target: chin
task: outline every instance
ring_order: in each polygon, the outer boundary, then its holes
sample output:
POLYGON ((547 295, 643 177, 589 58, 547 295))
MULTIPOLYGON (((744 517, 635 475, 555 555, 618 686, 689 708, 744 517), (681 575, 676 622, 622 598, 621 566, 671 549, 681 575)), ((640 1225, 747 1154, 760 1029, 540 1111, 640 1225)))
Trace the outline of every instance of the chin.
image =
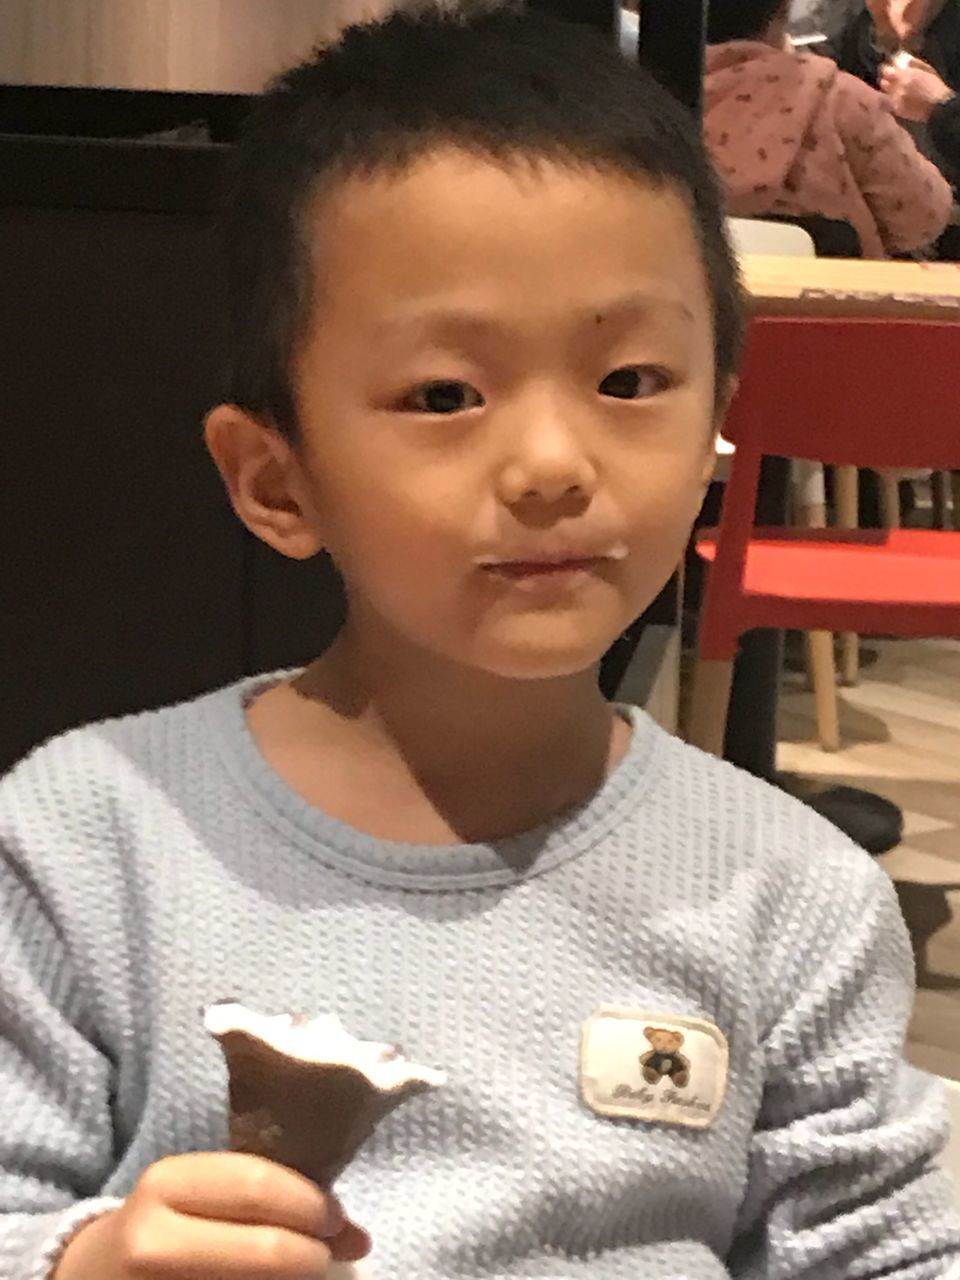
POLYGON ((545 615, 497 620, 492 626, 477 628, 459 659, 465 665, 501 678, 520 681, 545 681, 569 678, 595 669, 604 655, 634 615, 624 622, 620 611, 607 610, 604 618, 598 608, 592 617, 545 615))
POLYGON ((595 646, 564 649, 534 648, 489 650, 481 655, 476 655, 471 664, 501 678, 520 681, 553 680, 568 678, 594 670, 610 645, 605 643, 602 647, 595 646))

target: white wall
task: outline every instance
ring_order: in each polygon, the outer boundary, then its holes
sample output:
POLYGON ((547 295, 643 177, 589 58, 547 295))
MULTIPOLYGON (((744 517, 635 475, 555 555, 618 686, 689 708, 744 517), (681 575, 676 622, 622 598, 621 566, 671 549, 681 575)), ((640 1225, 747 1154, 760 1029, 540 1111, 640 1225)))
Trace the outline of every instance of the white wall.
POLYGON ((307 54, 314 45, 329 40, 346 21, 358 20, 385 0, 0 0, 0 81, 11 83, 251 92, 259 90, 269 76, 307 54))

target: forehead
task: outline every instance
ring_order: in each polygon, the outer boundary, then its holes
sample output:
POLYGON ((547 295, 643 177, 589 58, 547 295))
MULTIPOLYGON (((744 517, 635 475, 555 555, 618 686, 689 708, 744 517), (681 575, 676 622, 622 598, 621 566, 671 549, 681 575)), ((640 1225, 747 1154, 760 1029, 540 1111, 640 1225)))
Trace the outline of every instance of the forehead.
POLYGON ((633 295, 650 300, 652 312, 685 309, 697 325, 710 327, 712 311, 703 264, 688 205, 679 192, 616 173, 549 162, 503 164, 453 149, 427 154, 399 173, 350 178, 316 204, 309 223, 322 312, 332 308, 358 322, 442 302, 463 310, 547 324, 556 316, 586 310, 605 299, 633 295))

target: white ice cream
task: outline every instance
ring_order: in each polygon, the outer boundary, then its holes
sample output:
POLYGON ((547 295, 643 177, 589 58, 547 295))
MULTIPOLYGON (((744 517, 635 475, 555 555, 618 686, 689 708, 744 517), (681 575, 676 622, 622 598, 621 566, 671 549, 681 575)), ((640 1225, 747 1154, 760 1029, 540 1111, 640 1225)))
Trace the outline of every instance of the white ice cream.
POLYGON ((314 1018, 301 1020, 290 1014, 268 1016, 236 1003, 224 1002, 208 1006, 204 1018, 206 1031, 218 1038, 230 1032, 244 1032, 270 1046, 280 1053, 304 1062, 347 1066, 358 1070, 381 1092, 391 1092, 418 1082, 430 1087, 441 1087, 447 1079, 443 1072, 409 1062, 391 1045, 357 1039, 349 1033, 335 1015, 321 1015, 314 1018))

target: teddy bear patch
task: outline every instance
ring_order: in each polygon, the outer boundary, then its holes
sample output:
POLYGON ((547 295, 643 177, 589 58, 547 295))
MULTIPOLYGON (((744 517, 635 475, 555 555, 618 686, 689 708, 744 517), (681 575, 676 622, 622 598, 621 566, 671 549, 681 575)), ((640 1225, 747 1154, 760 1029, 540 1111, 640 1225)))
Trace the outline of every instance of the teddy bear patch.
POLYGON ((729 1050, 725 1036, 716 1025, 704 1019, 644 1010, 601 1008, 588 1019, 582 1028, 580 1074, 581 1097, 587 1106, 599 1115, 706 1128, 712 1124, 722 1106, 727 1086, 729 1050))
POLYGON ((684 1043, 685 1038, 683 1033, 660 1028, 646 1027, 643 1034, 653 1047, 639 1057, 643 1076, 648 1083, 657 1085, 666 1075, 678 1089, 685 1088, 689 1082, 690 1074, 690 1061, 678 1051, 684 1043))

